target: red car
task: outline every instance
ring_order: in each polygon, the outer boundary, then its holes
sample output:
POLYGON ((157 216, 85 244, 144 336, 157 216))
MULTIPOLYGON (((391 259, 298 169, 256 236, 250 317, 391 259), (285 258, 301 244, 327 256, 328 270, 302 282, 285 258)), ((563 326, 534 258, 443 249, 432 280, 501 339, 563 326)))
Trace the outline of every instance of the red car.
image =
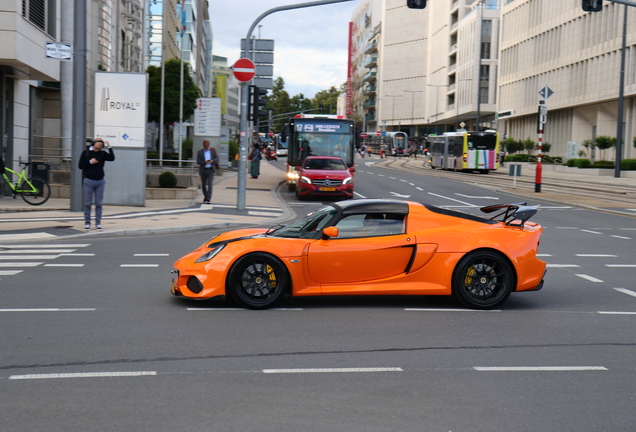
POLYGON ((353 192, 354 188, 352 172, 354 168, 349 169, 346 164, 340 157, 330 156, 308 156, 303 162, 298 173, 298 178, 296 188, 296 198, 301 199, 306 197, 319 196, 328 196, 349 199, 353 198, 353 192))

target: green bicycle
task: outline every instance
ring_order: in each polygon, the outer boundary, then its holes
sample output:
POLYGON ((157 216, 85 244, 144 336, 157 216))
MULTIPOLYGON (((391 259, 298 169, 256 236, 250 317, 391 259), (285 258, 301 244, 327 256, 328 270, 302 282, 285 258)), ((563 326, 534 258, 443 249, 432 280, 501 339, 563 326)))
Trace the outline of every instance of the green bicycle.
POLYGON ((11 169, 5 167, 6 172, 2 174, 2 176, 7 184, 11 187, 14 200, 19 193, 27 204, 36 206, 44 204, 50 197, 51 191, 50 186, 46 180, 39 177, 33 177, 27 178, 26 173, 26 169, 30 162, 21 162, 19 163, 25 166, 19 174, 11 169), (14 184, 6 173, 10 173, 17 176, 17 180, 14 184))

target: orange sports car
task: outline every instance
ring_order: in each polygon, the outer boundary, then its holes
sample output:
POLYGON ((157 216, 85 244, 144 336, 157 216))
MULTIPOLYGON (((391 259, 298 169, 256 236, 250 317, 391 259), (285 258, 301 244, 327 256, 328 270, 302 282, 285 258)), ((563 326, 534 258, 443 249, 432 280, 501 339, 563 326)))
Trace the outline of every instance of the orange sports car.
POLYGON ((229 297, 248 309, 266 309, 288 296, 345 295, 453 295, 466 307, 478 309, 490 309, 499 306, 515 291, 536 291, 542 288, 546 263, 536 258, 542 230, 540 225, 528 221, 537 211, 538 206, 528 206, 524 203, 490 206, 480 209, 485 213, 495 215, 488 218, 414 202, 363 199, 331 204, 287 226, 280 226, 270 229, 241 229, 220 234, 174 263, 172 294, 191 299, 207 299, 215 297, 229 297))

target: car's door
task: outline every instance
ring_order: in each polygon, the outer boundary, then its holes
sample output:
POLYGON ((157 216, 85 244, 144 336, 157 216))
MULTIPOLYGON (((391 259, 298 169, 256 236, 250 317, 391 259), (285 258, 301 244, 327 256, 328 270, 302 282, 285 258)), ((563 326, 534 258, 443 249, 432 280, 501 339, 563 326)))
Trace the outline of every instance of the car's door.
POLYGON ((415 246, 415 239, 411 236, 404 233, 404 221, 396 218, 388 219, 386 215, 382 215, 375 230, 363 225, 369 216, 362 214, 344 218, 335 225, 339 230, 339 237, 315 241, 309 246, 307 260, 309 274, 312 280, 322 284, 334 284, 372 281, 398 275, 405 272, 412 258, 415 246))

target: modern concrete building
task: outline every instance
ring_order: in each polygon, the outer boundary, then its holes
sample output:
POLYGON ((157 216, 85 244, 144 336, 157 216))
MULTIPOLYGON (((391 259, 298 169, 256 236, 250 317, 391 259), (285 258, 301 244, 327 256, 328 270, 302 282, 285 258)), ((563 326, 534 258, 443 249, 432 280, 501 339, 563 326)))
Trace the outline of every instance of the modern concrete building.
POLYGON ((60 81, 60 60, 45 58, 45 42, 59 41, 61 22, 60 18, 61 4, 53 0, 7 0, 2 2, 0 13, 0 97, 0 153, 8 166, 18 170, 17 160, 27 160, 31 150, 32 125, 37 130, 52 134, 59 137, 59 90, 46 83, 60 81), (35 106, 45 113, 35 120, 31 118, 35 106))
MULTIPOLYGON (((623 20, 626 6, 605 1, 602 12, 586 13, 582 10, 580 1, 506 0, 502 15, 500 87, 499 92, 500 132, 519 140, 537 137, 537 114, 540 97, 538 93, 546 85, 555 93, 547 100, 548 121, 545 127, 545 141, 552 144, 551 155, 565 156, 568 142, 580 143, 600 135, 617 136, 618 126, 618 102, 623 20)), ((625 141, 622 158, 636 158, 636 150, 632 144, 636 131, 636 15, 633 10, 628 13, 624 116, 621 120, 625 141)), ((614 160, 614 149, 605 151, 603 159, 614 160)))
POLYGON ((352 112, 352 117, 356 122, 356 126, 362 131, 374 131, 378 129, 376 109, 378 104, 377 91, 379 46, 378 42, 381 32, 382 0, 362 0, 354 12, 352 18, 353 29, 351 37, 352 47, 351 67, 352 75, 352 91, 350 103, 352 112))
POLYGON ((498 0, 476 0, 430 1, 424 10, 408 9, 404 0, 383 0, 379 35, 376 74, 376 126, 389 131, 401 130, 412 136, 455 130, 463 121, 465 129, 476 129, 478 118, 482 129, 495 126, 493 122, 496 110, 498 53, 498 38, 500 11, 498 0))

